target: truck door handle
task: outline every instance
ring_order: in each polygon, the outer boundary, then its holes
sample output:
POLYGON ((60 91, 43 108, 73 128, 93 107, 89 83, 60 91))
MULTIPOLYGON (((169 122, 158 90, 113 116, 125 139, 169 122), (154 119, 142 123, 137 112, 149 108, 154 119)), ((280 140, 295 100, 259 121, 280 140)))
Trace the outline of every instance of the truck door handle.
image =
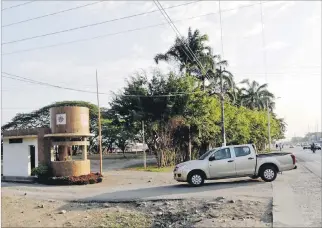
POLYGON ((253 160, 254 158, 253 157, 249 157, 248 160, 253 160))
POLYGON ((234 160, 230 160, 227 162, 234 162, 234 160))

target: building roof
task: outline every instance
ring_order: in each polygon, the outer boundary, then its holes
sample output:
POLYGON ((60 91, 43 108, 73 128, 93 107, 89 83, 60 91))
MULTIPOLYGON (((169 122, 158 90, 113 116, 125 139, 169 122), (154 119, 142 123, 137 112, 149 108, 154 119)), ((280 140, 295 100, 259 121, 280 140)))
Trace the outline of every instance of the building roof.
POLYGON ((49 128, 31 128, 29 129, 21 129, 13 130, 3 131, 2 134, 3 138, 14 137, 18 138, 17 137, 21 138, 23 136, 36 136, 41 132, 43 132, 43 134, 47 134, 51 132, 51 129, 49 128))

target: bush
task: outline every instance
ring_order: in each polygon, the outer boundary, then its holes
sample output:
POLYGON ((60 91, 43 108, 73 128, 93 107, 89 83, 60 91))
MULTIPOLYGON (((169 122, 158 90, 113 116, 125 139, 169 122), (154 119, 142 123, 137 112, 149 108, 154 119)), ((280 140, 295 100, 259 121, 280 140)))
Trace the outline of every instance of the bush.
POLYGON ((102 182, 102 175, 98 173, 91 173, 87 175, 78 176, 74 176, 56 177, 38 178, 38 181, 44 184, 53 185, 82 185, 93 184, 102 182))
POLYGON ((38 167, 32 169, 31 174, 33 176, 43 177, 51 175, 50 174, 50 168, 49 170, 48 166, 40 164, 38 167))

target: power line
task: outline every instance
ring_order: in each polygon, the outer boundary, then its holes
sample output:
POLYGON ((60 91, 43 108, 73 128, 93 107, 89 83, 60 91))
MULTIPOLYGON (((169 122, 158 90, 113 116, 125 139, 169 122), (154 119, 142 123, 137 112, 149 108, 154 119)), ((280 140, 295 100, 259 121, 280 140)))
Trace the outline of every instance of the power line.
POLYGON ((29 4, 33 2, 35 2, 35 0, 31 1, 30 1, 23 3, 19 4, 5 8, 1 9, 1 11, 2 11, 14 8, 25 5, 29 4))
MULTIPOLYGON (((67 42, 63 42, 56 44, 43 46, 34 48, 26 49, 18 51, 10 52, 6 53, 2 53, 2 55, 8 55, 21 53, 26 52, 49 48, 60 46, 67 45, 80 42, 89 41, 110 36, 117 35, 125 33, 143 30, 151 28, 166 25, 169 23, 159 23, 161 24, 156 24, 148 26, 137 28, 122 31, 98 36, 89 38, 81 39, 76 40, 67 42)), ((209 13, 201 15, 191 17, 177 20, 172 21, 174 22, 179 22, 198 18, 217 14, 218 12, 211 12, 213 13, 209 13)), ((257 5, 260 3, 254 3, 256 4, 252 4, 230 9, 222 10, 222 12, 227 12, 242 8, 251 7, 255 5, 257 5)), ((269 3, 268 1, 266 2, 262 2, 265 3, 269 3)))
POLYGON ((2 27, 7 27, 23 23, 31 21, 36 20, 50 16, 51 16, 62 13, 67 12, 78 9, 93 5, 96 4, 101 3, 104 1, 100 1, 98 2, 97 2, 86 4, 71 8, 63 10, 48 14, 32 18, 16 22, 15 22, 8 24, 2 25, 2 27))
MULTIPOLYGON (((61 86, 56 85, 31 79, 29 78, 23 77, 16 75, 4 72, 1 73, 6 75, 2 75, 2 77, 14 80, 30 83, 35 84, 52 87, 60 89, 62 89, 80 92, 88 93, 97 94, 97 92, 93 91, 79 89, 61 86)), ((186 95, 199 93, 197 92, 192 92, 186 93, 188 92, 183 92, 181 93, 159 94, 160 95, 137 95, 127 94, 123 94, 120 96, 127 97, 168 97, 181 96, 186 95)), ((111 94, 99 92, 101 93, 98 94, 106 95, 110 95, 111 94)))
POLYGON ((266 46, 264 30, 263 13, 262 7, 262 3, 260 0, 260 7, 261 21, 261 25, 262 31, 261 29, 262 36, 262 40, 263 56, 263 61, 264 65, 265 77, 266 83, 268 83, 267 72, 267 68, 266 63, 267 65, 266 52, 266 46))
MULTIPOLYGON (((183 39, 183 37, 175 25, 172 20, 166 12, 164 8, 162 6, 160 2, 156 0, 155 2, 154 0, 155 5, 157 6, 159 10, 168 22, 171 27, 177 35, 181 42, 194 59, 201 69, 205 69, 204 68, 202 64, 198 59, 190 48, 188 44, 187 46, 185 42, 183 39)), ((192 62, 191 57, 190 59, 188 54, 187 56, 192 62)), ((187 54, 185 51, 184 52, 187 54)))
POLYGON ((223 37, 222 24, 221 7, 220 0, 218 1, 219 3, 219 9, 220 23, 220 29, 221 41, 222 55, 222 59, 224 59, 224 52, 223 41, 223 37))
MULTIPOLYGON (((20 39, 6 42, 2 43, 2 45, 10 44, 24 41, 39 38, 54 35, 67 32, 73 31, 85 28, 96 26, 104 24, 111 22, 127 19, 135 17, 141 16, 159 11, 157 10, 151 10, 153 11, 149 11, 141 13, 130 15, 118 18, 116 18, 100 22, 86 25, 81 26, 63 30, 49 33, 44 34, 30 37, 20 39)), ((198 1, 190 2, 177 5, 173 6, 167 7, 167 9, 179 7, 186 5, 193 4, 201 1, 199 0, 198 1)))

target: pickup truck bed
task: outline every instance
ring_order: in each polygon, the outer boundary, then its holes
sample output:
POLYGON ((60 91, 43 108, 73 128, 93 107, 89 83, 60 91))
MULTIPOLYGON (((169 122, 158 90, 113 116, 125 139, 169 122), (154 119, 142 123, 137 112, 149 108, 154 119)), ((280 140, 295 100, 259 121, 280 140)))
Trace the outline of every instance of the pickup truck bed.
POLYGON ((269 157, 276 156, 280 156, 289 155, 292 153, 282 152, 277 152, 275 153, 269 153, 257 154, 258 159, 259 158, 269 157))

